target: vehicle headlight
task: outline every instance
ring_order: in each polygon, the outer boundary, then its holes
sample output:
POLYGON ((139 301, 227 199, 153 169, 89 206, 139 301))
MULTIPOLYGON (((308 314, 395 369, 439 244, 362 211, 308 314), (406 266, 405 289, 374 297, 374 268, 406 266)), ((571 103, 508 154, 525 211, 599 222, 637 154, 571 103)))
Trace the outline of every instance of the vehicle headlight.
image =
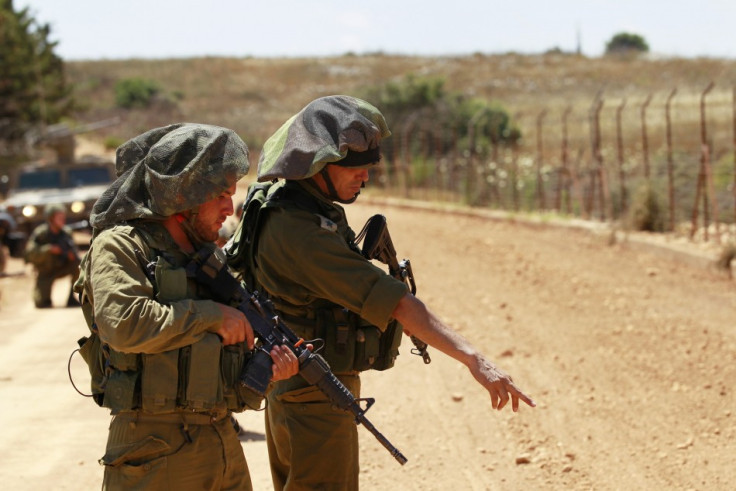
POLYGON ((85 208, 85 206, 84 202, 80 201, 76 201, 70 204, 70 211, 76 214, 83 212, 85 208))
POLYGON ((31 218, 37 215, 38 211, 37 207, 33 205, 27 205, 23 207, 22 211, 22 215, 27 218, 31 218))

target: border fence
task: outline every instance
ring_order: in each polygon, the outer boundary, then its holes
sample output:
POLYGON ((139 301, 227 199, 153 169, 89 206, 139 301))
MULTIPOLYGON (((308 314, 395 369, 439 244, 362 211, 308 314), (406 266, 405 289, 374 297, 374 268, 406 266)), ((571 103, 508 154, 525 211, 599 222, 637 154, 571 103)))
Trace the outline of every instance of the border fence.
POLYGON ((480 122, 483 114, 472 117, 462 139, 458 128, 441 127, 415 114, 393 124, 393 142, 384 156, 384 165, 377 176, 378 187, 395 196, 523 212, 554 213, 591 220, 621 223, 625 226, 644 230, 676 232, 705 240, 734 240, 736 233, 736 86, 730 91, 715 91, 712 81, 698 93, 681 91, 675 88, 664 94, 650 94, 638 101, 623 98, 607 100, 602 90, 587 107, 564 106, 511 115, 524 137, 512 143, 492 142, 486 146, 477 144, 484 135, 477 135, 474 126, 480 122))

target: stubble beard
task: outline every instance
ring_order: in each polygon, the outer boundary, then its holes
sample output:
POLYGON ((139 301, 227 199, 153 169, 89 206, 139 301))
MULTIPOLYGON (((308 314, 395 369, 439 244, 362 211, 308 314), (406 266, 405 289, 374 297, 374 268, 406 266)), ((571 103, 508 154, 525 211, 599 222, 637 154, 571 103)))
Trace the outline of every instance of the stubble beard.
POLYGON ((214 242, 218 239, 219 235, 219 231, 220 227, 217 228, 217 230, 213 231, 212 227, 202 223, 198 216, 194 223, 194 229, 197 234, 203 239, 209 242, 214 242))

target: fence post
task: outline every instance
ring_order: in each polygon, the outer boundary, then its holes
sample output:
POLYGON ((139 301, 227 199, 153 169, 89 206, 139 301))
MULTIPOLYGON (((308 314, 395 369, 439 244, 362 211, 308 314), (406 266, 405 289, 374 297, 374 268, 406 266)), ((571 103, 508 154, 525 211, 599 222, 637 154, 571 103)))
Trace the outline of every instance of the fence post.
POLYGON ((567 120, 572 109, 569 105, 562 114, 562 130, 561 153, 561 168, 559 174, 557 185, 557 192, 555 200, 555 206, 558 211, 562 211, 562 191, 563 177, 564 179, 566 193, 565 198, 565 206, 567 213, 571 213, 570 194, 570 179, 568 166, 569 162, 568 133, 567 120))
POLYGON ((592 156, 596 167, 591 171, 591 191, 589 213, 592 213, 596 189, 598 192, 600 220, 606 221, 606 197, 604 191, 606 185, 604 182, 603 159, 601 151, 600 114, 604 102, 599 91, 591 109, 591 120, 592 156))
POLYGON ((666 101, 665 107, 666 123, 667 166, 668 182, 669 211, 670 219, 670 231, 675 231, 675 206, 674 183, 674 173, 673 152, 672 135, 671 114, 670 110, 671 106, 671 102, 677 92, 677 88, 674 88, 669 95, 666 101))
POLYGON ((700 199, 701 192, 703 196, 704 234, 704 240, 708 242, 708 229, 709 225, 708 210, 708 187, 706 183, 710 158, 710 154, 707 141, 707 129, 705 113, 705 96, 714 88, 714 83, 711 82, 701 94, 700 108, 701 124, 701 155, 698 178, 696 186, 696 191, 695 204, 693 208, 692 225, 690 237, 693 238, 696 232, 698 213, 698 203, 700 199))
POLYGON ((546 200, 542 173, 543 153, 543 120, 548 110, 544 109, 538 114, 536 121, 537 133, 537 157, 536 161, 537 187, 537 197, 539 209, 540 211, 544 211, 546 204, 546 200))
MULTIPOLYGON (((518 212, 520 208, 520 201, 518 185, 519 185, 519 166, 518 161, 520 152, 518 139, 511 144, 511 185, 512 199, 514 211, 518 212)), ((514 121, 519 121, 522 115, 521 111, 514 114, 514 121)))
POLYGON ((628 207, 627 198, 626 181, 624 167, 624 159, 623 140, 621 118, 623 110, 626 104, 626 99, 625 97, 617 108, 616 113, 617 143, 617 147, 620 193, 621 216, 625 215, 628 207))
POLYGON ((476 126, 481 122, 483 117, 487 115, 487 108, 481 108, 473 114, 468 123, 467 134, 468 132, 469 162, 467 180, 468 184, 467 188, 468 190, 467 196, 468 202, 472 205, 478 204, 478 200, 481 199, 485 184, 482 178, 485 173, 481 164, 476 168, 477 161, 476 156, 476 126))
POLYGON ((642 146, 645 178, 648 185, 650 180, 650 170, 648 146, 647 130, 646 117, 646 110, 652 98, 652 94, 649 94, 642 105, 640 110, 641 114, 642 134, 642 146))

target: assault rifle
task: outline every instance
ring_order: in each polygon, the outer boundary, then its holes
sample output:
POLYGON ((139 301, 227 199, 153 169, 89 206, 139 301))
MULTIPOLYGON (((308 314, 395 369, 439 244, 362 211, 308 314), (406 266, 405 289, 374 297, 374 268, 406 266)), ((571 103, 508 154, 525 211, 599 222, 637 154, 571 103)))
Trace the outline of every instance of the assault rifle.
MULTIPOLYGON (((390 275, 407 284, 412 294, 416 294, 416 286, 409 258, 398 262, 396 251, 389 233, 385 216, 377 214, 370 218, 356 238, 356 242, 363 240, 361 252, 369 260, 375 259, 388 265, 390 275)), ((431 359, 427 351, 428 345, 412 334, 410 338, 415 347, 411 350, 412 354, 421 356, 425 364, 429 364, 431 359)))
MULTIPOLYGON (((60 247, 62 251, 62 255, 67 256, 71 253, 78 257, 79 252, 76 244, 72 236, 68 235, 61 240, 54 243, 60 247)), ((65 228, 72 232, 87 229, 89 228, 89 222, 85 219, 80 221, 65 224, 65 228)))
POLYGON ((382 435, 364 415, 376 400, 372 398, 356 399, 346 386, 338 380, 322 356, 307 349, 305 340, 299 337, 281 321, 274 311, 271 302, 254 292, 247 291, 236 278, 231 275, 226 266, 226 258, 222 250, 204 248, 197 253, 187 268, 187 276, 208 289, 216 301, 234 306, 245 315, 260 343, 250 360, 243 369, 240 382, 243 386, 263 396, 272 377, 272 360, 269 352, 276 346, 282 345, 288 347, 296 356, 299 362, 299 373, 309 384, 317 386, 328 398, 333 405, 354 415, 356 424, 363 424, 402 466, 407 462, 407 458, 382 435), (366 408, 361 407, 360 402, 366 402, 366 408))

